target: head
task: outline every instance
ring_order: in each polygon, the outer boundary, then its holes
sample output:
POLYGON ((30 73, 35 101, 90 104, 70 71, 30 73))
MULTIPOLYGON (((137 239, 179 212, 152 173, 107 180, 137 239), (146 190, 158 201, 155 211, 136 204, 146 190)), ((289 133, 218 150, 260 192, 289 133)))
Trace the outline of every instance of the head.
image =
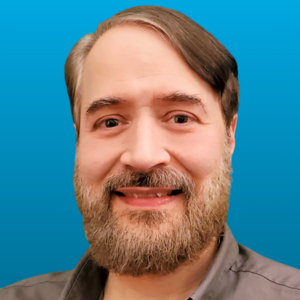
POLYGON ((196 23, 178 12, 160 7, 136 7, 120 13, 99 25, 95 33, 83 37, 73 48, 66 62, 66 80, 77 137, 74 184, 77 203, 82 214, 86 236, 90 244, 92 256, 97 263, 113 272, 135 276, 147 274, 168 274, 182 265, 192 263, 222 231, 226 221, 231 178, 231 158, 235 144, 234 134, 236 126, 238 103, 237 63, 223 45, 196 23))

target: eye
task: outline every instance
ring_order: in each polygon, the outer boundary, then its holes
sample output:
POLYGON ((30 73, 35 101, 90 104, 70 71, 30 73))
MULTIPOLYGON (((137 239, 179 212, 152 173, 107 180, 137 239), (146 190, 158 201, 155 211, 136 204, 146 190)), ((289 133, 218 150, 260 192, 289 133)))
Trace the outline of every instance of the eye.
POLYGON ((100 128, 110 128, 115 127, 119 125, 119 120, 112 118, 107 118, 109 119, 102 120, 97 122, 94 126, 95 129, 100 128))
POLYGON ((115 127, 119 125, 119 121, 116 119, 108 119, 104 121, 104 126, 108 128, 115 127))
POLYGON ((174 122, 177 123, 181 124, 183 123, 187 123, 189 119, 189 117, 184 115, 176 115, 178 116, 174 116, 174 122))

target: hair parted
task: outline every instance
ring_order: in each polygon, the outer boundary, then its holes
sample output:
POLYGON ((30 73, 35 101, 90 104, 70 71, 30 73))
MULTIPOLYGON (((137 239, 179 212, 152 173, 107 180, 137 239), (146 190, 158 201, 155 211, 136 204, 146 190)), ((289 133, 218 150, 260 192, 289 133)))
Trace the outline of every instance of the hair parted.
POLYGON ((237 64, 234 58, 224 46, 213 36, 198 24, 185 15, 177 11, 167 8, 156 6, 137 6, 118 13, 109 19, 99 24, 95 33, 88 34, 83 37, 75 44, 68 57, 65 64, 65 79, 70 102, 73 119, 78 135, 80 124, 80 88, 84 64, 87 56, 99 37, 112 27, 123 24, 129 23, 154 29, 156 31, 169 41, 174 48, 194 72, 209 85, 218 94, 226 126, 228 128, 234 116, 238 111, 239 97, 239 89, 237 64))

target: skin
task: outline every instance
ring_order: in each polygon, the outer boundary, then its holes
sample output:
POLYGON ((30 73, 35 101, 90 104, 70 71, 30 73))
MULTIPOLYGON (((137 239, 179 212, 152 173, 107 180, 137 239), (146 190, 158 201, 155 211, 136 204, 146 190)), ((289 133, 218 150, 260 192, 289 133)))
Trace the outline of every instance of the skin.
MULTIPOLYGON (((193 72, 168 42, 153 30, 132 25, 125 25, 112 28, 100 37, 88 55, 84 67, 81 89, 82 101, 81 107, 80 132, 77 148, 80 175, 95 188, 100 188, 105 178, 127 168, 133 171, 145 172, 157 167, 170 167, 183 171, 192 177, 199 185, 217 169, 221 161, 226 131, 218 98, 211 88, 193 72), (196 96, 201 99, 204 106, 185 102, 167 102, 160 99, 162 95, 178 92, 196 96), (91 113, 86 113, 92 103, 99 98, 114 96, 125 100, 121 104, 106 106, 91 113), (117 126, 107 127, 106 119, 118 120, 117 126), (186 116, 184 123, 178 122, 178 116, 186 116)), ((214 239, 207 249, 202 253, 197 262, 192 265, 181 267, 173 273, 164 277, 148 276, 136 278, 110 273, 105 290, 105 300, 114 299, 159 299, 185 299, 199 285, 211 264, 216 252, 216 239, 214 239)), ((174 220, 183 212, 185 198, 180 194, 171 201, 158 205, 133 205, 114 195, 111 204, 113 212, 138 209, 166 209, 174 214, 174 220)), ((235 144, 235 132, 237 117, 235 115, 229 129, 230 133, 229 147, 232 156, 235 144)), ((123 220, 124 226, 135 226, 123 220)))

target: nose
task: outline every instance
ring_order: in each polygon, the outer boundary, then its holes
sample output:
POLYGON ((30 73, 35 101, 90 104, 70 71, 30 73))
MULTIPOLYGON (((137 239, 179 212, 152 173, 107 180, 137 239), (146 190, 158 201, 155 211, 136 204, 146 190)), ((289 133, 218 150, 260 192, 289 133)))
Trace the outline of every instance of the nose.
POLYGON ((166 143, 162 133, 162 129, 160 129, 158 124, 156 124, 155 120, 145 120, 148 118, 144 118, 131 127, 128 133, 125 151, 122 154, 120 160, 125 167, 129 168, 133 171, 138 172, 144 172, 149 171, 154 168, 160 166, 167 166, 170 162, 170 156, 168 152, 165 148, 166 143))

